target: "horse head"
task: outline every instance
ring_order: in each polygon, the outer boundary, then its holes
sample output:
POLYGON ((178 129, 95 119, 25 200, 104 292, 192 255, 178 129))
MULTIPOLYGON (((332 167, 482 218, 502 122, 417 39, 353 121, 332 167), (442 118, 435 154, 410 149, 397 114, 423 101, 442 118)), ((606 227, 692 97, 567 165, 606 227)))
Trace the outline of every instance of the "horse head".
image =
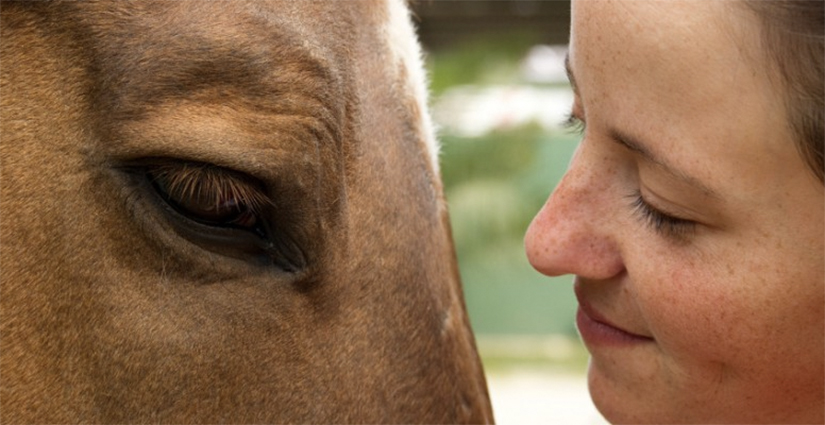
POLYGON ((464 305, 438 169, 436 145, 428 115, 420 52, 405 5, 400 1, 239 1, 225 2, 2 2, 1 137, 2 178, 0 324, 0 413, 4 422, 193 422, 436 423, 493 421, 486 386, 464 305))

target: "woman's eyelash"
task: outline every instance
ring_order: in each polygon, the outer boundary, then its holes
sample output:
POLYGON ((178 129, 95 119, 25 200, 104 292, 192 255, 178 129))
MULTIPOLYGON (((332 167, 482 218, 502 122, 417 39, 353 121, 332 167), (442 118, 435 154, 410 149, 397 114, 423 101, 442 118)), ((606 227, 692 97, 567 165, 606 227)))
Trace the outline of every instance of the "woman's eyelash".
POLYGON ((632 209, 643 222, 648 225, 658 233, 675 239, 683 240, 692 235, 695 231, 697 223, 692 221, 678 218, 664 213, 653 207, 645 201, 640 192, 636 192, 630 196, 632 209))
POLYGON ((569 132, 580 135, 583 134, 586 126, 584 121, 580 118, 574 115, 573 112, 570 112, 561 124, 561 126, 569 131, 569 132))

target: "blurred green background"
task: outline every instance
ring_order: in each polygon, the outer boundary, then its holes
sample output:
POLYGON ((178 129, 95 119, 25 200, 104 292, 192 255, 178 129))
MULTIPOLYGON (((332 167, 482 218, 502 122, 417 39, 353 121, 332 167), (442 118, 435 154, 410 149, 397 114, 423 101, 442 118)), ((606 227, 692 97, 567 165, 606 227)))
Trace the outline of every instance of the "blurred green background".
MULTIPOLYGON (((524 107, 519 102, 525 92, 545 93, 543 98, 563 102, 562 108, 570 109, 563 95, 571 96, 569 86, 564 80, 537 81, 525 72, 525 63, 530 60, 531 51, 544 42, 542 34, 528 29, 477 35, 427 51, 426 59, 431 83, 433 115, 440 128, 439 137, 442 145, 441 166, 471 322, 480 339, 493 336, 562 336, 576 339, 574 319, 576 306, 571 277, 548 278, 534 271, 527 261, 523 246, 523 237, 529 224, 563 174, 577 143, 577 136, 561 128, 562 115, 551 123, 529 111, 512 113, 520 118, 507 120, 508 110, 524 107), (479 130, 459 129, 461 120, 477 120, 486 128, 479 130), (480 104, 494 104, 500 108, 497 112, 481 111, 473 118, 473 110, 480 104)), ((557 110, 559 105, 546 105, 557 110)))

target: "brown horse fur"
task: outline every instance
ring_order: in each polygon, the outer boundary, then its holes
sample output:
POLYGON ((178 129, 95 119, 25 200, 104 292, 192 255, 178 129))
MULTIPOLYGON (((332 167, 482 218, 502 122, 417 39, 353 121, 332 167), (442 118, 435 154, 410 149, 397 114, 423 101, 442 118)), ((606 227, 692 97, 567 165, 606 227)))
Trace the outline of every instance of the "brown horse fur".
POLYGON ((383 1, 236 1, 214 2, 3 2, 0 6, 0 168, 0 271, 0 419, 5 423, 135 422, 216 423, 425 423, 488 422, 492 420, 486 386, 465 311, 425 106, 410 54, 414 41, 406 9, 383 1))

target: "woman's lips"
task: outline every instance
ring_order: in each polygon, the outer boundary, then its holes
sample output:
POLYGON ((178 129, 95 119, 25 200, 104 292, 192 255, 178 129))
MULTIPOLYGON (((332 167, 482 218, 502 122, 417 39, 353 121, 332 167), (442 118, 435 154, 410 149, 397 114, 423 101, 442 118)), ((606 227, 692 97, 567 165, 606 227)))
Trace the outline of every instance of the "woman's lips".
POLYGON ((582 338, 586 344, 622 346, 654 342, 653 338, 632 333, 625 330, 614 325, 596 311, 591 308, 587 303, 580 300, 579 308, 577 312, 576 319, 577 327, 582 338))

